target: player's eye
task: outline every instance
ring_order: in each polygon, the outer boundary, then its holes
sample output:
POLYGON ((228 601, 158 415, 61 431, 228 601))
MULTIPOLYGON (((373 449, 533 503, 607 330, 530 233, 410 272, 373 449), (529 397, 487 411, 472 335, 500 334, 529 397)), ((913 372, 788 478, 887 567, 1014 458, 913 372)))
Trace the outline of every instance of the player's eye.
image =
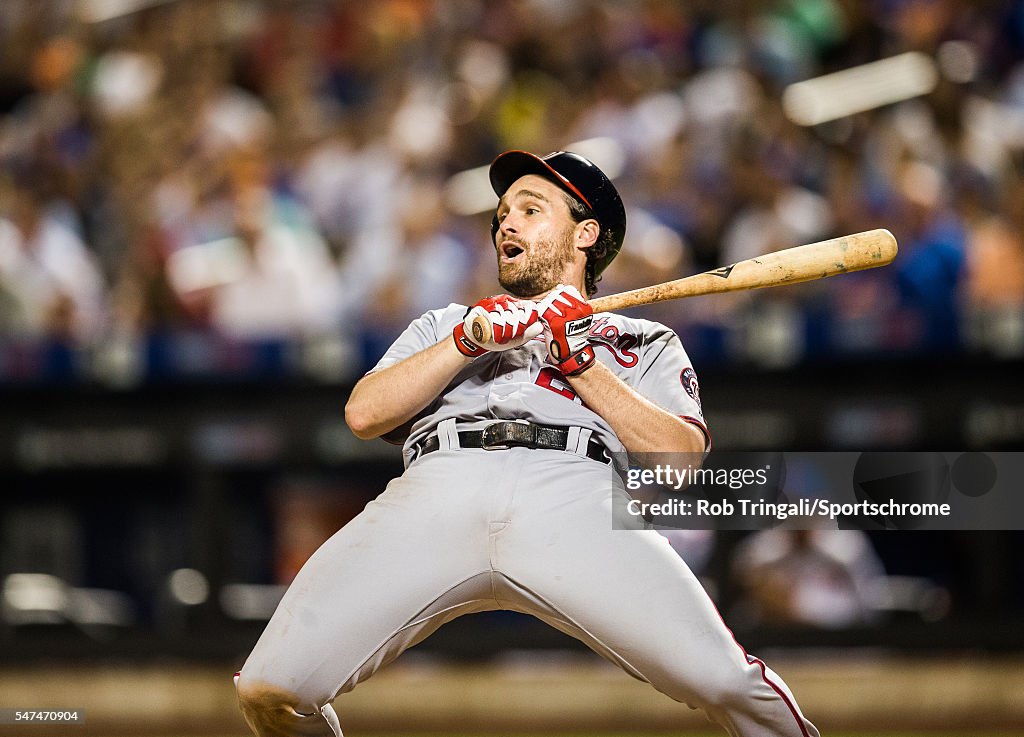
POLYGON ((529 215, 536 214, 540 212, 540 209, 536 207, 530 206, 525 209, 526 214, 529 215))

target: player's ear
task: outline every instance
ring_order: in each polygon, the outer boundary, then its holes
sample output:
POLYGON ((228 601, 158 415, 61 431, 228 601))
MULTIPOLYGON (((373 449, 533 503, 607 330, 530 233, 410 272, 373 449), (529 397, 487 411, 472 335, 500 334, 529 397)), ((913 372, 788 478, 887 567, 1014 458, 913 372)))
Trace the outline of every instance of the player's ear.
POLYGON ((580 249, 585 249, 594 245, 600 235, 600 225, 596 220, 591 218, 576 224, 574 232, 574 245, 580 249))

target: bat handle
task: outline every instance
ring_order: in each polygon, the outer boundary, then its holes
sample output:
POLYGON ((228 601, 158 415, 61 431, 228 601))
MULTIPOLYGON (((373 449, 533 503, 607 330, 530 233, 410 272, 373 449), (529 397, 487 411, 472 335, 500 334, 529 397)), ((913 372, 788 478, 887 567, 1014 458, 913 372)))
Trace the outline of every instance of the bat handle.
POLYGON ((490 323, 485 317, 478 314, 472 316, 469 322, 469 338, 479 345, 483 345, 491 341, 492 333, 490 323))

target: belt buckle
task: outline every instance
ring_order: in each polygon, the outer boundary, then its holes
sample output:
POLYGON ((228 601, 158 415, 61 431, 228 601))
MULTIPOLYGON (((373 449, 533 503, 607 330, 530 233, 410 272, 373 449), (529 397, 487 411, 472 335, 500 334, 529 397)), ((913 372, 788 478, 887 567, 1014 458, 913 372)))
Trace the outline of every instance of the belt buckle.
POLYGON ((487 450, 504 450, 516 445, 529 445, 535 442, 535 430, 532 424, 519 421, 508 421, 506 422, 495 422, 483 428, 481 439, 481 447, 487 450))

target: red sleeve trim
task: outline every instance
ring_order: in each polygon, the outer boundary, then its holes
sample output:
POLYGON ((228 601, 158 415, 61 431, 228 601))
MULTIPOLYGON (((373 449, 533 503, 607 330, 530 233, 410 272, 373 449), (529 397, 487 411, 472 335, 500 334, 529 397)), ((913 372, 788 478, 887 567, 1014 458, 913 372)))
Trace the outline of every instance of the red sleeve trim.
POLYGON ((699 428, 705 437, 705 452, 710 451, 712 444, 712 437, 706 425, 700 420, 690 416, 680 415, 679 417, 686 422, 699 428))

